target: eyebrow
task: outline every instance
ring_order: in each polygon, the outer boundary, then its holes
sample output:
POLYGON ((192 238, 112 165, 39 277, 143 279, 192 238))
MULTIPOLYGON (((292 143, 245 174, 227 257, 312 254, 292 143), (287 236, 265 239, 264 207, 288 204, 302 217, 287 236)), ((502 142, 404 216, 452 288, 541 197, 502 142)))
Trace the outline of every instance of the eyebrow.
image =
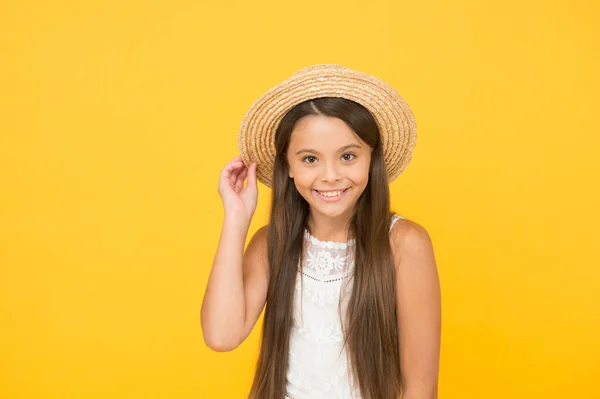
MULTIPOLYGON (((338 152, 341 152, 347 149, 352 148, 356 148, 360 149, 362 147, 361 146, 355 143, 351 143, 351 144, 346 145, 338 149, 338 152)), ((295 155, 301 154, 299 153, 307 152, 311 153, 320 154, 319 152, 313 149, 307 148, 303 148, 305 149, 301 149, 295 153, 297 154, 295 155)))

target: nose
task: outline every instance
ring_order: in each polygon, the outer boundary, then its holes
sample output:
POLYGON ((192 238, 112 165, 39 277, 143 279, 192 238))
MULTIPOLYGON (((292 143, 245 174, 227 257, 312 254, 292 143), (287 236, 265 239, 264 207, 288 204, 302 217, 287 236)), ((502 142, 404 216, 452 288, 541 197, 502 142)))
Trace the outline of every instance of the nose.
POLYGON ((325 164, 322 179, 323 182, 334 182, 340 180, 341 177, 339 172, 335 164, 325 164))

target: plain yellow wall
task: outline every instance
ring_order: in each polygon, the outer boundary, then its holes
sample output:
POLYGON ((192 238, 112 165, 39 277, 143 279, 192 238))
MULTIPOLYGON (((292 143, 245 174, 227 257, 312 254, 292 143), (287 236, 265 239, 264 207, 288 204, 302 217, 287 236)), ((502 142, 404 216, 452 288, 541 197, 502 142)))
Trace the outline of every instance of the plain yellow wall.
MULTIPOLYGON (((249 387, 258 348, 260 326, 234 353, 213 353, 203 345, 199 319, 200 306, 218 240, 223 213, 217 190, 218 173, 237 153, 237 131, 244 112, 261 93, 298 70, 314 63, 339 63, 378 76, 393 85, 412 107, 418 122, 418 139, 412 164, 391 186, 394 210, 426 227, 434 242, 443 291, 443 322, 440 399, 600 398, 600 258, 598 247, 600 216, 599 29, 600 5, 591 1, 312 1, 294 2, 202 1, 4 2, 0 10, 0 398, 243 398, 249 387)), ((249 234, 267 221, 270 191, 260 185, 259 206, 249 234)))

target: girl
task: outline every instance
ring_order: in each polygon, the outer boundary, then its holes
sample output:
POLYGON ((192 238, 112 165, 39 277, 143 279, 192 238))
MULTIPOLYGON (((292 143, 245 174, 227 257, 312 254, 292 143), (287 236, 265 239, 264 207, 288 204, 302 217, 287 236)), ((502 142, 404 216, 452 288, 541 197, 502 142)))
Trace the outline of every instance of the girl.
POLYGON ((416 125, 409 107, 393 88, 375 77, 338 65, 324 64, 303 69, 261 96, 245 115, 239 135, 241 155, 229 162, 220 172, 219 191, 225 211, 221 235, 202 306, 201 319, 205 343, 215 351, 231 351, 247 338, 266 304, 260 353, 249 397, 253 399, 277 399, 354 398, 377 399, 437 399, 441 323, 440 286, 431 240, 425 228, 390 211, 389 184, 410 162, 416 138, 416 125), (257 202, 257 179, 272 189, 270 221, 253 235, 244 253, 244 245, 257 202))

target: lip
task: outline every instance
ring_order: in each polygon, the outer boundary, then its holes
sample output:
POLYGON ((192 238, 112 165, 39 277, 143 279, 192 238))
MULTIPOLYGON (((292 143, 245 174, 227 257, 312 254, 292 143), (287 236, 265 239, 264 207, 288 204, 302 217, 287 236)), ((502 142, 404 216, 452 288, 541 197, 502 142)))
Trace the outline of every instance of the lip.
MULTIPOLYGON (((327 197, 320 195, 318 191, 316 190, 312 190, 315 196, 324 202, 337 202, 344 198, 349 189, 350 188, 345 188, 341 194, 335 197, 327 197)), ((322 192, 330 192, 341 191, 339 190, 326 190, 322 192)))

